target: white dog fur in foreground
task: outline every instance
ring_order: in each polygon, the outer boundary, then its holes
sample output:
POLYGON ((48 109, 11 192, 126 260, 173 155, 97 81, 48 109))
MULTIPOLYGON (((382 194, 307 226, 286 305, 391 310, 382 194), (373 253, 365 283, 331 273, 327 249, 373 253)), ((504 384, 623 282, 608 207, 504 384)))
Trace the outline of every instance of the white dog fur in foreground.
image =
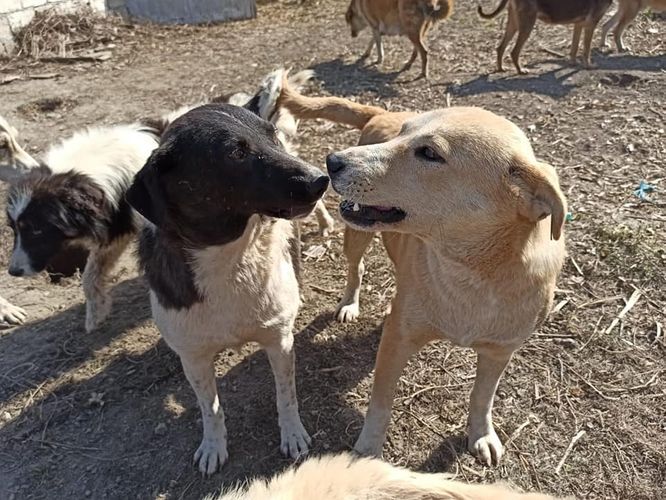
POLYGON ((554 500, 555 497, 539 493, 520 493, 500 484, 485 485, 477 484, 468 484, 451 480, 447 474, 420 473, 394 466, 375 458, 359 458, 347 453, 310 458, 297 467, 293 467, 269 480, 255 479, 248 486, 225 492, 216 497, 211 495, 207 500, 379 500, 399 499, 404 500, 554 500))

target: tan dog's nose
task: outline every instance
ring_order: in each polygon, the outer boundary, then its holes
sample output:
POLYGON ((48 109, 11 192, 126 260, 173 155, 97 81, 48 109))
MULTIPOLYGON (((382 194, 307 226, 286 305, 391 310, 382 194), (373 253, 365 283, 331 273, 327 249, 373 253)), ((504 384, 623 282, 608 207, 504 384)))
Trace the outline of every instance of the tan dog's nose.
POLYGON ((327 168, 329 175, 333 176, 333 175, 342 171, 346 167, 344 160, 334 153, 327 155, 326 162, 327 168))

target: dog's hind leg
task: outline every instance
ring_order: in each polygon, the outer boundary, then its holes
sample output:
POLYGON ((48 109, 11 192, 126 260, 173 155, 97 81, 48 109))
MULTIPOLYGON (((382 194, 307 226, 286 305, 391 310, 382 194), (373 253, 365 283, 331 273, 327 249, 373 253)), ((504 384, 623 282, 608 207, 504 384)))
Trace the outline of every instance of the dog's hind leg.
POLYGON ((375 46, 375 41, 374 34, 373 32, 373 37, 371 38, 367 48, 363 54, 362 54, 360 59, 365 59, 369 57, 371 55, 373 47, 375 46))
POLYGON ((583 52, 583 60, 585 67, 589 68, 592 67, 591 56, 591 48, 593 37, 594 31, 597 25, 597 22, 591 22, 586 24, 584 29, 583 52))
POLYGON ((580 42, 580 38, 583 28, 583 23, 575 23, 574 28, 571 45, 570 56, 571 62, 575 64, 577 60, 577 56, 580 42))
MULTIPOLYGON (((530 10, 523 13, 523 17, 519 20, 518 27, 518 36, 514 48, 512 49, 511 56, 513 62, 516 69, 519 74, 526 74, 529 72, 522 68, 519 61, 520 54, 524 45, 529 37, 533 29, 537 19, 537 12, 534 10, 530 10)), ((508 30, 508 22, 507 24, 507 32, 508 30)))
POLYGON ((185 374, 195 393, 202 413, 203 429, 203 439, 194 456, 194 461, 198 466, 199 471, 203 474, 212 474, 227 461, 228 456, 227 447, 227 433, 224 414, 220 403, 216 384, 214 364, 216 353, 208 351, 178 351, 185 374))
POLYGON ((625 52, 631 49, 624 44, 623 39, 623 33, 626 28, 637 15, 641 5, 638 1, 635 3, 631 3, 624 12, 622 17, 616 22, 614 29, 614 39, 618 52, 625 52))
POLYGON ((373 36, 377 49, 378 54, 376 64, 382 64, 384 56, 384 51, 382 42, 381 33, 378 29, 373 29, 373 36))
POLYGON ((275 378, 276 394, 276 400, 281 438, 280 450, 284 455, 295 459, 307 453, 311 440, 300 419, 295 383, 295 357, 293 349, 293 336, 290 330, 280 335, 273 336, 274 342, 261 342, 262 346, 266 352, 275 378))
POLYGON ((512 356, 512 351, 489 349, 477 349, 477 357, 476 376, 470 400, 470 410, 468 420, 468 450, 482 462, 489 466, 493 464, 497 465, 503 453, 503 446, 493 427, 492 420, 492 413, 493 401, 500 378, 512 356))
POLYGON ((508 17, 504 35, 501 41, 496 50, 497 52, 497 65, 496 67, 498 72, 504 72, 503 64, 503 60, 505 51, 508 45, 516 34, 518 30, 518 23, 515 17, 515 13, 510 9, 508 17))
POLYGON ((86 302, 86 311, 85 330, 89 333, 95 330, 106 318, 111 310, 112 302, 106 283, 108 276, 130 241, 130 237, 121 237, 107 246, 97 247, 91 250, 82 276, 82 284, 86 302))
MULTIPOLYGON (((617 24, 621 14, 619 8, 612 17, 606 21, 602 27, 600 38, 600 47, 609 47, 608 38, 608 33, 611 28, 618 25, 617 24)), ((617 33, 617 28, 614 32, 617 33)))
POLYGON ((317 218, 319 227, 319 234, 322 236, 327 237, 335 227, 335 221, 328 211, 322 199, 316 203, 315 210, 315 214, 317 218))
POLYGON ((412 332, 401 331, 398 314, 391 314, 386 318, 376 359, 374 380, 371 397, 362 431, 354 446, 354 450, 363 455, 381 456, 382 449, 390 419, 396 385, 410 357, 421 349, 430 338, 424 335, 416 335, 412 332))
POLYGON ((365 252, 372 240, 374 233, 354 230, 346 226, 344 234, 344 242, 343 247, 348 266, 346 286, 343 297, 338 304, 336 308, 335 315, 338 321, 343 323, 353 321, 357 319, 359 315, 360 290, 365 269, 363 258, 365 252))

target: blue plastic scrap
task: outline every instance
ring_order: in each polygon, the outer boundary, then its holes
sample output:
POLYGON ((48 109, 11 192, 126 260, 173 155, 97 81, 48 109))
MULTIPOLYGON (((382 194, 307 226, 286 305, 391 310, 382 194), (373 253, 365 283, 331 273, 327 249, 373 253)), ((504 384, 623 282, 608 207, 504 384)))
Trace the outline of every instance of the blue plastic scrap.
POLYGON ((635 196, 642 200, 648 200, 648 194, 653 192, 656 190, 655 186, 650 184, 645 181, 641 180, 638 188, 634 192, 635 196))

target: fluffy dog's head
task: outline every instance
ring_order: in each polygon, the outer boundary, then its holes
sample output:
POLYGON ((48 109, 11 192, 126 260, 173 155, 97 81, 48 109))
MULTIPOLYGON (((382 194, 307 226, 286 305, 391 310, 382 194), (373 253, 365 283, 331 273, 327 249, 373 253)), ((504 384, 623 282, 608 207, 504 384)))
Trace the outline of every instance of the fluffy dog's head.
POLYGON ((161 143, 138 174, 127 194, 127 199, 136 210, 155 225, 195 246, 207 246, 227 243, 241 236, 250 217, 255 214, 290 219, 308 214, 327 189, 329 179, 317 169, 286 153, 278 140, 274 126, 245 109, 227 104, 210 104, 193 109, 173 122, 164 133, 161 143))
POLYGON ((44 270, 60 252, 73 242, 87 238, 102 238, 106 235, 111 210, 102 190, 87 176, 72 172, 54 174, 42 169, 37 169, 23 178, 10 189, 7 205, 7 216, 8 222, 14 233, 14 244, 9 266, 9 273, 14 276, 29 276, 44 270))
POLYGON ((352 0, 347 10, 345 15, 345 19, 350 28, 352 38, 357 37, 360 32, 364 30, 367 26, 367 22, 362 14, 358 9, 357 0, 352 0))
POLYGON ((551 167, 536 160, 528 140, 521 130, 509 121, 483 109, 459 107, 425 113, 406 121, 398 137, 384 143, 354 147, 328 156, 327 165, 334 189, 342 196, 341 215, 351 226, 372 231, 395 231, 412 233, 429 239, 438 234, 445 238, 465 233, 493 234, 499 229, 525 223, 528 232, 532 224, 551 215, 550 233, 553 238, 559 239, 566 211, 565 200, 559 188, 556 173, 551 167))

